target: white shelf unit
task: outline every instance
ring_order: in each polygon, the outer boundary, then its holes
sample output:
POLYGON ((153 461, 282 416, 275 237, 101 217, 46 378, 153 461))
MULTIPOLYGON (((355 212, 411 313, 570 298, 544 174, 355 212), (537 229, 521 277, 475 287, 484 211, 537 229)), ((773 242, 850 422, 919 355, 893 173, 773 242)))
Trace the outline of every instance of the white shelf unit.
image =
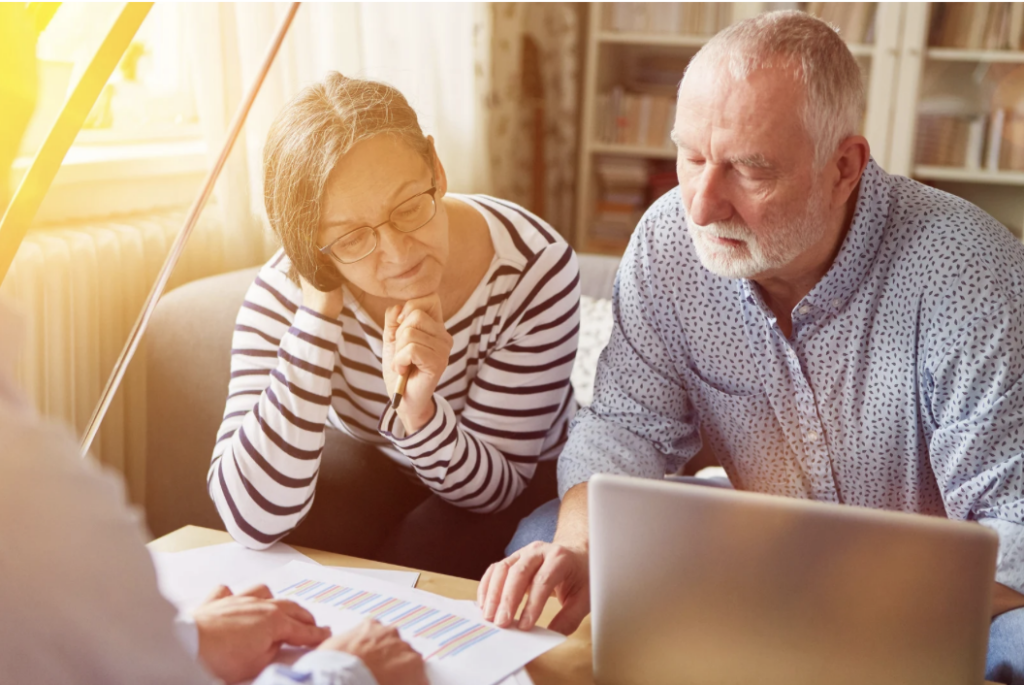
MULTIPOLYGON (((928 46, 931 11, 935 3, 877 3, 873 44, 850 44, 850 49, 864 70, 867 90, 867 106, 863 130, 877 162, 889 172, 912 177, 974 202, 1020 236, 1024 233, 1024 170, 995 170, 919 164, 915 158, 915 144, 920 106, 928 86, 937 82, 947 88, 966 92, 979 71, 994 67, 1024 70, 1024 50, 982 50, 928 46)), ((620 33, 603 29, 601 11, 592 3, 587 37, 583 91, 583 105, 574 243, 579 250, 619 252, 625 245, 596 244, 588 240, 588 228, 592 226, 597 195, 596 160, 602 156, 621 156, 660 160, 674 159, 675 150, 599 143, 595 134, 596 97, 621 76, 623 56, 634 50, 661 50, 691 57, 709 38, 660 34, 620 33)), ((732 21, 753 16, 769 7, 769 3, 732 3, 732 21)), ((977 107, 982 110, 990 105, 978 96, 977 107)), ((1017 105, 1019 112, 1024 110, 1024 100, 1017 105)))
MULTIPOLYGON (((598 141, 596 131, 596 107, 599 94, 621 80, 624 57, 632 51, 663 51, 688 58, 696 53, 709 37, 610 31, 603 26, 603 14, 599 3, 590 3, 589 28, 586 42, 580 148, 578 171, 574 244, 578 251, 621 253, 626 245, 590 240, 589 229, 593 222, 597 190, 596 159, 600 156, 623 156, 659 160, 675 160, 675 149, 630 145, 621 145, 598 141)), ((888 163, 893 112, 892 106, 894 85, 891 75, 897 71, 902 7, 894 3, 879 3, 875 21, 874 42, 870 44, 852 44, 850 48, 865 72, 868 104, 863 129, 877 160, 884 166, 888 163)), ((733 22, 754 16, 767 8, 769 3, 731 3, 733 22)))
MULTIPOLYGON (((1024 171, 975 169, 962 167, 919 164, 915 158, 916 137, 922 98, 929 96, 925 91, 928 84, 941 84, 943 89, 951 90, 977 88, 971 82, 981 70, 996 64, 1024 65, 1024 51, 1004 50, 978 50, 928 46, 931 11, 936 3, 900 3, 903 14, 899 62, 893 101, 892 143, 887 170, 893 173, 909 176, 973 202, 1000 221, 1020 238, 1024 225, 1024 171)), ((988 103, 979 101, 976 105, 983 111, 988 103)))

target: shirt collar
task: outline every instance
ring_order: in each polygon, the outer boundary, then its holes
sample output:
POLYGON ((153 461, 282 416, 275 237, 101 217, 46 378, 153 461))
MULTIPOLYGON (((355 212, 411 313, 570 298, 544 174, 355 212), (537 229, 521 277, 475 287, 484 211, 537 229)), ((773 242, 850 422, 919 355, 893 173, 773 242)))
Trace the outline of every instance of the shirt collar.
MULTIPOLYGON (((861 178, 852 221, 839 252, 826 274, 797 306, 793 313, 794 326, 828 312, 838 312, 845 306, 872 268, 883 239, 890 202, 889 193, 889 176, 871 157, 861 178)), ((769 320, 776 318, 763 302, 752 281, 742 278, 739 283, 740 298, 757 305, 769 320)))

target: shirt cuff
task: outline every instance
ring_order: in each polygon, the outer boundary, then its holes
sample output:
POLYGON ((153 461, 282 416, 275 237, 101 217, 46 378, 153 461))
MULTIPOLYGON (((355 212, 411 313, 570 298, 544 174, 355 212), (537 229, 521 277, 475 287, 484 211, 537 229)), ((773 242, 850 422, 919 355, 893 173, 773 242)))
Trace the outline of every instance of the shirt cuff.
POLYGON ((293 665, 273 664, 265 669, 253 685, 295 685, 295 683, 304 683, 308 685, 379 685, 371 672, 361 660, 353 655, 336 651, 318 650, 307 653, 293 665))
POLYGON ((194 660, 198 659, 199 638, 198 633, 198 629, 192 616, 185 614, 180 614, 175 618, 174 625, 175 633, 180 643, 194 660))
POLYGON ((1024 525, 996 518, 982 518, 977 522, 996 532, 999 537, 999 545, 996 568, 996 581, 1024 595, 1024 525))
POLYGON ((456 428, 457 420, 453 410, 444 398, 436 394, 433 397, 435 408, 434 416, 421 429, 410 435, 405 435, 405 428, 389 400, 379 422, 378 430, 381 435, 388 440, 407 457, 414 458, 430 455, 446 443, 446 438, 456 428))

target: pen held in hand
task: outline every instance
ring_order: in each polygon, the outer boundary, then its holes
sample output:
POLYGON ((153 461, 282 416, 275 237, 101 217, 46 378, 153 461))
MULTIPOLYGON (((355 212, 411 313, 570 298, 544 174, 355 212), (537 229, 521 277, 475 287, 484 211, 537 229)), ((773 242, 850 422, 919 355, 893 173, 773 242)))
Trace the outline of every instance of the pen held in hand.
POLYGON ((400 374, 392 402, 392 409, 398 409, 405 391, 408 378, 408 372, 400 374))

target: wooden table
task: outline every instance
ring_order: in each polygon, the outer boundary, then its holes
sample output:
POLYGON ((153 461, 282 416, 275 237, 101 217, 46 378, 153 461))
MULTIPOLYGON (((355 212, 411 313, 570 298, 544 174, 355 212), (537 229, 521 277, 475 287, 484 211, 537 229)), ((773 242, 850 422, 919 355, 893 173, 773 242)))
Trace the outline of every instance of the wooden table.
MULTIPOLYGON (((590 621, 589 616, 581 625, 579 629, 562 644, 531 662, 526 668, 536 685, 593 685, 590 621)), ((232 541, 227 532, 192 526, 187 526, 151 542, 149 546, 152 550, 168 552, 180 551, 232 541)), ((477 582, 436 573, 420 572, 417 588, 455 599, 476 599, 477 582)), ((397 570, 415 570, 338 554, 299 547, 294 548, 325 566, 340 566, 397 570)), ((552 599, 548 603, 540 621, 543 626, 558 612, 558 602, 552 599)))
MULTIPOLYGON (((593 685, 591 634, 590 617, 588 616, 577 631, 562 644, 531 662, 526 668, 537 685, 593 685)), ((168 552, 180 551, 232 541, 226 532, 192 526, 187 526, 151 542, 149 546, 152 550, 168 552)), ((476 599, 477 582, 436 573, 420 572, 417 588, 455 599, 476 599)), ((324 552, 301 547, 295 548, 323 565, 398 570, 415 570, 328 552, 324 552)), ((557 600, 551 599, 542 615, 540 623, 545 626, 558 611, 557 600)), ((987 681, 985 685, 998 685, 987 681)))

